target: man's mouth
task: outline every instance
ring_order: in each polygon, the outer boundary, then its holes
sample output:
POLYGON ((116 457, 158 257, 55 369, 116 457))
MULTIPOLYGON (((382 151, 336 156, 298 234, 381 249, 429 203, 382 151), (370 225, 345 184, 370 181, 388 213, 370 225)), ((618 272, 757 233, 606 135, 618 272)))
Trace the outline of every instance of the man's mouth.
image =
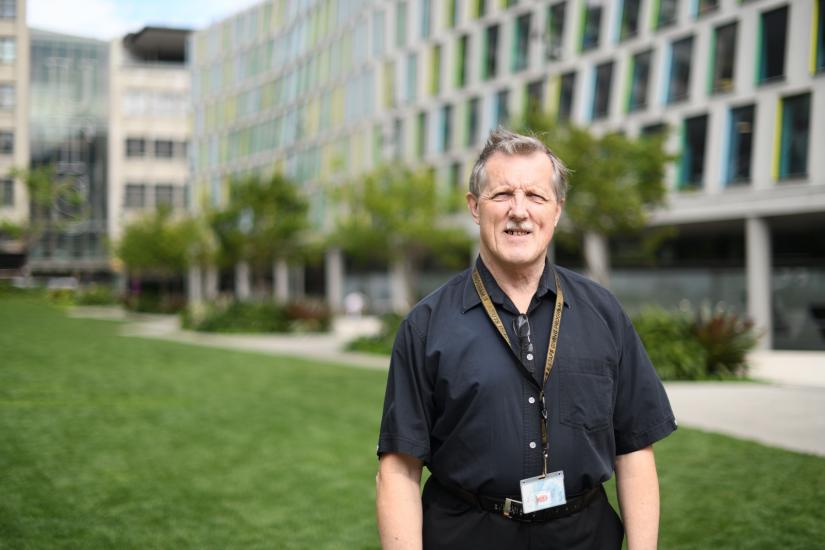
POLYGON ((531 230, 521 229, 517 229, 507 228, 509 229, 505 229, 505 233, 512 236, 525 236, 531 234, 531 230))

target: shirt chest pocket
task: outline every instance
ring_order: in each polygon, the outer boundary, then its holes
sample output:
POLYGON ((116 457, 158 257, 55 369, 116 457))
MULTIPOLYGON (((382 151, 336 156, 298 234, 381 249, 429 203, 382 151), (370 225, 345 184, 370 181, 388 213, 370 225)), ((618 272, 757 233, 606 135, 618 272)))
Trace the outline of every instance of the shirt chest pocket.
POLYGON ((568 361, 554 374, 558 375, 559 405, 560 422, 565 425, 591 432, 603 430, 611 426, 613 403, 613 377, 611 369, 606 362, 593 359, 573 359, 568 361))

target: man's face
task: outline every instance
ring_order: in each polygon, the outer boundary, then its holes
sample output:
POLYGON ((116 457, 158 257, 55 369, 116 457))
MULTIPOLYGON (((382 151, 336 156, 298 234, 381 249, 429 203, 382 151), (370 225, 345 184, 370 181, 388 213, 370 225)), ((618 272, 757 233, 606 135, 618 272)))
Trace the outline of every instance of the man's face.
POLYGON ((548 247, 561 214, 562 204, 557 201, 551 183, 554 176, 552 162, 543 152, 536 152, 526 155, 507 155, 497 151, 488 158, 485 169, 487 181, 477 197, 468 192, 467 201, 473 217, 480 228, 481 251, 485 260, 508 270, 530 267, 543 262, 548 247))

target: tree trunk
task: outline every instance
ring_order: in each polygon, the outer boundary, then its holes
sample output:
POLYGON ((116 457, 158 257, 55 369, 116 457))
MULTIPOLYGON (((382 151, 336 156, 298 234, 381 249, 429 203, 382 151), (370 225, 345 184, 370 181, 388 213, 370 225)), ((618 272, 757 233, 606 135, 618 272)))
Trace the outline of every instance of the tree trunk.
POLYGON ((250 284, 250 271, 249 264, 244 261, 239 261, 235 267, 235 291, 236 299, 240 301, 248 301, 251 295, 250 284))
POLYGON ((205 293, 204 291, 205 297, 208 301, 213 301, 217 299, 219 291, 219 275, 218 268, 212 264, 206 267, 205 293))
POLYGON ((195 263, 189 267, 187 283, 187 297, 190 305, 196 305, 201 303, 203 299, 202 270, 200 264, 195 263))
POLYGON ((285 259, 279 258, 275 260, 273 267, 273 276, 274 286, 273 290, 275 301, 282 304, 287 303, 289 299, 289 267, 288 263, 285 259))
POLYGON ((610 276, 608 238, 603 234, 591 231, 587 231, 584 235, 584 254, 588 275, 592 280, 607 288, 610 286, 610 276))
POLYGON ((399 258, 394 258, 391 262, 390 284, 391 296, 391 303, 393 311, 400 314, 404 314, 408 312, 412 304, 413 288, 413 272, 412 265, 408 258, 401 257, 399 258))
POLYGON ((334 247, 326 251, 325 260, 326 296, 327 302, 331 311, 336 312, 341 311, 344 299, 344 278, 345 280, 343 254, 340 248, 334 247))

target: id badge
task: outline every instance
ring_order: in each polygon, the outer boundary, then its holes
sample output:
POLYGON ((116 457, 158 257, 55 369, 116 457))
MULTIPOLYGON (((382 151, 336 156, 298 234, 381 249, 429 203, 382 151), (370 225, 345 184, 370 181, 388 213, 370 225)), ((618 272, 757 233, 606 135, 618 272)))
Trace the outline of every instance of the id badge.
POLYGON ((566 502, 563 471, 556 471, 543 476, 539 476, 521 480, 520 484, 522 500, 522 509, 524 513, 529 513, 565 504, 566 502))

